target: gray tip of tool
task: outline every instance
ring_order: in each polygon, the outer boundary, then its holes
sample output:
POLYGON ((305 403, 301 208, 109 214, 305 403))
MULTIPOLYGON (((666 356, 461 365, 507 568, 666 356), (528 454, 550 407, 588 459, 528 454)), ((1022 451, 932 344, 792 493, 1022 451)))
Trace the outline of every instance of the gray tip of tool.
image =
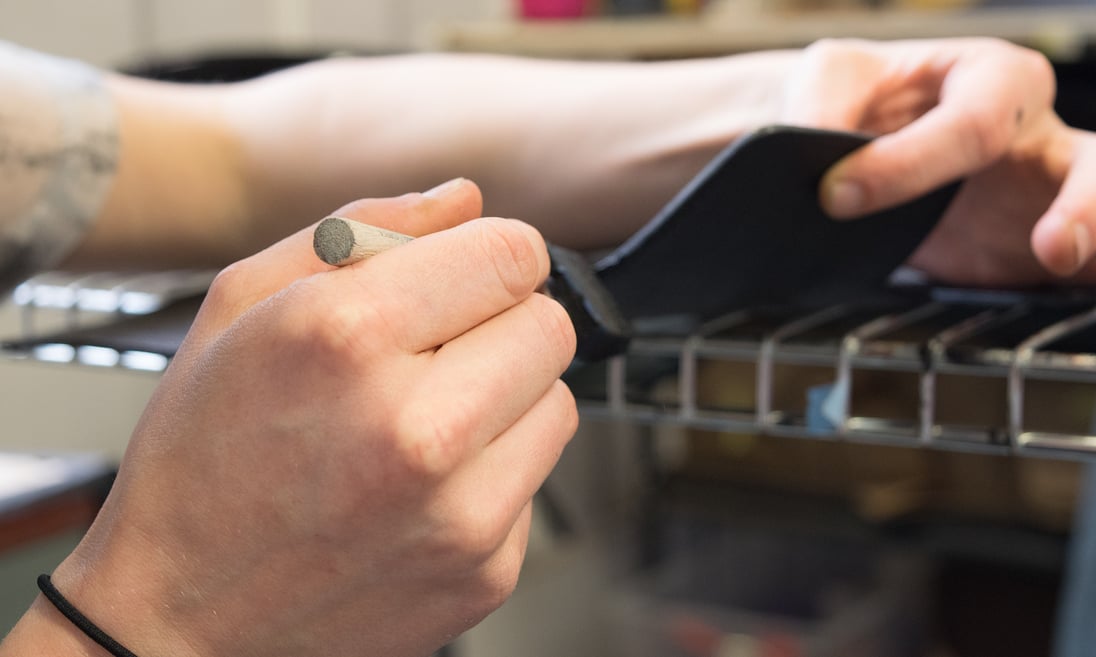
POLYGON ((320 222, 314 232, 313 246, 315 252, 324 262, 337 266, 349 257, 355 241, 354 233, 344 220, 334 217, 329 217, 320 222))

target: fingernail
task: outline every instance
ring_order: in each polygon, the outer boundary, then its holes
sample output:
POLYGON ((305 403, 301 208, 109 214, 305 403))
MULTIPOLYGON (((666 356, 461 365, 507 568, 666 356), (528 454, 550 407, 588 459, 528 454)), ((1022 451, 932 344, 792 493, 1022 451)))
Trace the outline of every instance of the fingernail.
POLYGON ((1074 271, 1081 269, 1087 262, 1092 254, 1092 241, 1091 234, 1087 227, 1082 222, 1075 222, 1073 228, 1075 247, 1076 261, 1074 271))
POLYGON ((424 192, 423 191, 423 196, 434 198, 446 195, 450 193, 462 185, 466 179, 462 177, 458 177, 441 184, 424 192))
POLYGON ((834 219, 848 219, 859 215, 863 206, 865 197, 864 191, 861 185, 849 180, 840 180, 831 184, 824 189, 823 202, 824 208, 834 219))

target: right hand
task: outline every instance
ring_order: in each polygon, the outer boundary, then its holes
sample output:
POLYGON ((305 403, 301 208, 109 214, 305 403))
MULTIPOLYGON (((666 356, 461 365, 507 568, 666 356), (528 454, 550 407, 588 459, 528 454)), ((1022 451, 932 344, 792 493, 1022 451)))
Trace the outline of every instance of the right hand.
POLYGON ((86 539, 55 573, 54 583, 86 614, 138 655, 333 655, 422 656, 445 644, 499 606, 514 588, 526 545, 532 497, 560 456, 578 423, 573 397, 558 377, 571 361, 575 339, 569 319, 557 302, 535 292, 548 274, 549 260, 540 235, 525 223, 477 218, 481 202, 475 185, 465 181, 432 196, 362 201, 342 209, 342 216, 418 234, 459 224, 343 269, 333 269, 312 255, 309 228, 225 270, 217 279, 191 331, 137 428, 111 496, 86 539))
POLYGON ((1096 197, 1091 182, 1096 174, 1096 135, 1067 127, 1054 112, 1055 81, 1053 68, 1042 54, 1001 40, 973 38, 882 42, 855 40, 824 40, 805 50, 798 71, 790 77, 784 121, 810 126, 867 132, 879 137, 842 160, 827 173, 821 184, 821 201, 831 215, 848 219, 907 201, 953 180, 964 179, 965 183, 937 227, 911 258, 910 264, 940 281, 971 286, 1023 286, 1062 282, 1088 284, 1096 283, 1096 197))

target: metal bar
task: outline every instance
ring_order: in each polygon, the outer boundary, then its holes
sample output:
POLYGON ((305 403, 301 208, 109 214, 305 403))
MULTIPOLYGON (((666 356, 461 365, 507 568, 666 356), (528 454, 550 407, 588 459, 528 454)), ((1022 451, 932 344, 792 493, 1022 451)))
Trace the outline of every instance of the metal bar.
POLYGON ((779 327, 762 341, 757 365, 755 385, 756 411, 756 420, 759 427, 764 428, 773 426, 772 403, 773 367, 777 347, 781 342, 801 333, 839 318, 850 310, 848 306, 839 305, 827 308, 793 320, 779 327))
MULTIPOLYGON (((1039 302, 979 303, 964 299, 954 304, 934 297, 932 301, 893 311, 855 304, 828 307, 799 315, 780 310, 732 313, 701 326, 692 335, 642 337, 633 343, 632 351, 605 364, 605 401, 582 402, 583 415, 716 431, 749 432, 778 436, 840 439, 887 444, 900 443, 940 449, 997 454, 1017 452, 1044 457, 1096 460, 1096 435, 1038 432, 1024 426, 1025 385, 1036 379, 1096 385, 1096 353, 1088 353, 1088 346, 1050 351, 1047 346, 1065 338, 1096 325, 1096 307, 1064 317, 1067 306, 1039 302), (834 367, 834 385, 849 387, 843 399, 830 400, 838 403, 837 430, 809 428, 796 410, 776 408, 785 375, 777 372, 776 365, 834 367), (918 380, 912 413, 895 419, 850 416, 856 406, 850 387, 860 371, 908 372, 918 380), (1008 417, 962 423, 963 410, 950 424, 941 421, 940 376, 985 377, 990 393, 999 384, 1006 398, 1008 417), (743 410, 705 406, 701 378, 706 362, 753 364, 754 407, 743 410), (654 358, 657 371, 676 372, 674 404, 643 398, 643 388, 656 382, 638 379, 647 369, 638 359, 654 358), (842 335, 842 326, 856 326, 842 335)), ((797 386, 800 373, 817 379, 817 373, 795 370, 797 386)))
POLYGON ((1065 451, 1096 452, 1096 437, 1053 434, 1041 432, 1026 432, 1023 425, 1025 378, 1037 351, 1050 344, 1096 323, 1096 307, 1086 312, 1071 316, 1039 331, 1024 341, 1017 347, 1008 376, 1009 435, 1016 449, 1033 448, 1049 448, 1065 451))
POLYGON ((864 342, 885 334, 895 331, 932 316, 944 310, 945 306, 940 303, 932 302, 901 313, 893 313, 881 316, 868 322, 852 331, 842 339, 836 369, 835 387, 838 391, 841 404, 840 422, 836 424, 839 435, 846 436, 856 429, 849 424, 849 416, 852 403, 853 360, 859 351, 864 342))
POLYGON ((961 373, 977 376, 988 376, 995 372, 1005 376, 1008 370, 1001 369, 977 368, 967 365, 956 365, 952 368, 948 362, 947 351, 950 347, 984 332, 992 327, 1011 320, 1027 312, 1027 305, 1018 305, 1006 310, 991 308, 978 313, 957 324, 945 329, 927 341, 925 350, 926 356, 926 368, 921 377, 920 392, 921 431, 919 442, 923 445, 930 445, 934 442, 960 441, 971 443, 971 431, 938 425, 935 418, 937 400, 936 391, 937 376, 941 373, 961 373))
POLYGON ((695 418, 697 413, 697 347, 703 339, 698 336, 692 336, 684 341, 681 349, 679 373, 679 411, 683 420, 688 421, 695 418))

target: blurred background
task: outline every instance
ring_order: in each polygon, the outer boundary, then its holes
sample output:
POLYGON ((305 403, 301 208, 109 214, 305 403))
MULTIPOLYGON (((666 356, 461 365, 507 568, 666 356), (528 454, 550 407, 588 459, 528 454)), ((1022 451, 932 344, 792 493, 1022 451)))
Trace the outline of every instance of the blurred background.
POLYGON ((2 0, 0 10, 4 38, 103 66, 125 67, 159 59, 234 53, 326 53, 340 50, 370 52, 468 48, 593 57, 665 57, 730 52, 766 45, 798 45, 823 36, 891 36, 990 33, 1033 42, 1060 55, 1086 44, 1087 20, 1079 23, 1077 10, 1093 4, 1090 0, 700 0, 376 0, 242 0, 228 4, 205 0, 102 0, 91 4, 48 0, 32 3, 2 0), (511 22, 524 19, 535 21, 585 19, 573 29, 521 30, 511 22), (517 34, 534 39, 531 44, 515 38, 517 34), (1003 14, 995 9, 1021 10, 1003 14))
MULTIPOLYGON (((807 423, 819 388, 833 380, 837 349, 849 321, 801 337, 812 357, 790 348, 776 370, 770 402, 790 419, 761 432, 735 412, 753 413, 761 338, 787 318, 769 318, 770 324, 716 337, 740 350, 683 365, 682 344, 650 347, 571 382, 583 400, 583 426, 540 498, 529 556, 517 593, 501 610, 445 651, 458 657, 535 656, 831 657, 1077 657, 1096 652, 1085 638, 1096 612, 1096 486, 1085 489, 1096 405, 1096 380, 1090 370, 1070 370, 1067 386, 1029 388, 1063 449, 1013 450, 1006 406, 1007 369, 987 367, 940 378, 937 434, 952 439, 929 445, 901 428, 916 419, 920 381, 900 364, 866 369, 857 380, 858 416, 888 419, 884 430, 866 421, 857 441, 822 441, 807 423), (713 415, 697 422, 697 403, 713 415)), ((541 57, 656 60, 803 46, 823 36, 896 37, 994 35, 1041 49, 1055 62, 1061 84, 1059 111, 1074 126, 1096 128, 1096 2, 933 0, 290 0, 98 0, 94 2, 0 0, 0 39, 116 69, 173 80, 231 80, 337 52, 376 56, 417 51, 489 52, 541 57)), ((35 594, 33 576, 49 570, 78 540, 110 483, 112 471, 166 361, 119 358, 118 351, 73 348, 54 332, 116 326, 201 292, 209 271, 131 278, 76 278, 57 271, 28 281, 0 306, 0 338, 39 343, 0 356, 0 632, 6 632, 35 594)), ((1068 315, 1059 309, 970 348, 1009 350, 1068 315)), ((1083 331, 1065 348, 1071 355, 1096 353, 1096 335, 1083 331)), ((997 300, 990 310, 1005 315, 1012 302, 997 300)), ((925 335, 947 326, 941 320, 920 327, 925 335)), ((902 334, 894 340, 915 346, 920 337, 902 334)))

